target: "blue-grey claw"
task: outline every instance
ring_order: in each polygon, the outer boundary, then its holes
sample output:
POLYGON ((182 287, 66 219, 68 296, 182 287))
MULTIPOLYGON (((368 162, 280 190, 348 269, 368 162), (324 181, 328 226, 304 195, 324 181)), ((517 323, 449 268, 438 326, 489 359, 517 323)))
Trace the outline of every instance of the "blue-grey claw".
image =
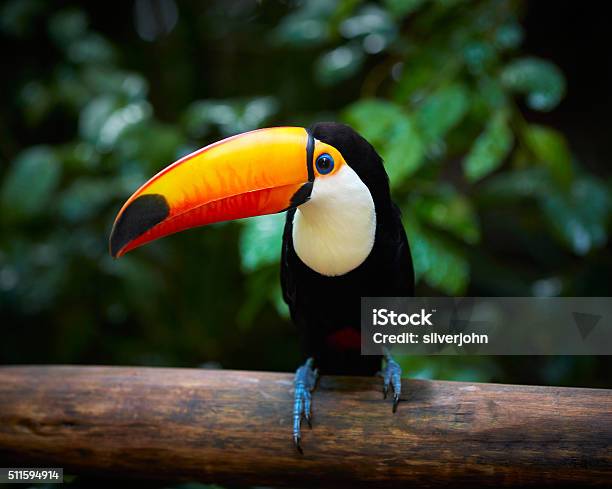
POLYGON ((301 446, 301 437, 298 433, 298 435, 294 434, 293 437, 294 445, 299 453, 303 455, 303 450, 301 446))
POLYGON ((386 400, 390 386, 393 391, 393 405, 392 410, 394 414, 397 410, 397 407, 400 401, 401 391, 401 375, 402 373, 400 365, 396 362, 388 351, 385 351, 384 358, 385 356, 385 366, 380 374, 383 378, 383 396, 386 400))
POLYGON ((310 357, 302 366, 298 368, 295 375, 294 384, 295 388, 294 395, 293 424, 293 441, 298 453, 303 454, 301 443, 301 423, 303 417, 311 429, 312 427, 311 409, 312 397, 312 391, 314 390, 318 376, 318 371, 313 369, 314 359, 310 357))

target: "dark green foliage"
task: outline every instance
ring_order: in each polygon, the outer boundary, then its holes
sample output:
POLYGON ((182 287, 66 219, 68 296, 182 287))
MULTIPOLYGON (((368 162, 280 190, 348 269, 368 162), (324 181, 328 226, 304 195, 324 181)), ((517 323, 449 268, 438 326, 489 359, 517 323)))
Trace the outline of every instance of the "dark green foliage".
MULTIPOLYGON (((587 170, 559 130, 531 121, 533 113, 554 111, 567 90, 563 75, 553 63, 522 52, 521 3, 493 1, 388 0, 380 2, 314 0, 287 4, 268 2, 179 2, 179 23, 151 43, 138 38, 131 4, 113 7, 64 1, 62 8, 36 0, 12 0, 0 7, 0 36, 9 53, 10 71, 4 73, 0 119, 0 315, 3 333, 1 362, 78 362, 192 366, 213 361, 228 367, 289 370, 299 364, 298 345, 279 292, 278 263, 283 216, 269 216, 183 233, 142 248, 115 262, 109 257, 107 238, 120 204, 148 177, 175 159, 221 137, 272 124, 304 125, 329 118, 349 122, 374 144, 386 162, 396 201, 402 210, 413 253, 420 294, 531 295, 610 295, 610 280, 593 279, 610 268, 610 185, 587 170)), ((539 362, 529 378, 516 359, 415 358, 404 361, 407 375, 456 379, 587 383, 598 374, 597 362, 586 359, 555 359, 539 362)))

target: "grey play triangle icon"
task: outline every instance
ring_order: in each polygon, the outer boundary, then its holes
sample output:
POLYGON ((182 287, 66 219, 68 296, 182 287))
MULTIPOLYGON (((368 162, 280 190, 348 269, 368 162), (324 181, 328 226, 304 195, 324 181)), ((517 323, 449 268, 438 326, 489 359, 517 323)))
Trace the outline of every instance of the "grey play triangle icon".
POLYGON ((598 315, 591 314, 585 313, 573 312, 572 314, 577 327, 579 330, 583 340, 587 338, 600 320, 602 316, 598 315))

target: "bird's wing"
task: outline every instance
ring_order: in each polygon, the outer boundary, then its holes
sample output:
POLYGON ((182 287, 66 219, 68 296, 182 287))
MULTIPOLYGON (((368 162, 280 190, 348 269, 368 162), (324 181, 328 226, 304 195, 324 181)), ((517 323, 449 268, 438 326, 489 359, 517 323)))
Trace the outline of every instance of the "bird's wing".
POLYGON ((398 231, 392 237, 393 242, 392 250, 395 250, 395 256, 393 261, 402 273, 391 274, 390 279, 398 282, 393 284, 395 289, 403 296, 414 296, 415 283, 414 282, 414 271, 411 253, 408 241, 401 217, 401 212, 395 203, 392 202, 394 219, 396 219, 396 225, 392 228, 398 231))
POLYGON ((292 314, 295 305, 296 289, 295 277, 290 271, 290 264, 289 264, 292 242, 292 229, 293 217, 295 213, 295 209, 290 209, 287 213, 282 242, 281 261, 280 274, 283 297, 286 303, 287 303, 292 314))

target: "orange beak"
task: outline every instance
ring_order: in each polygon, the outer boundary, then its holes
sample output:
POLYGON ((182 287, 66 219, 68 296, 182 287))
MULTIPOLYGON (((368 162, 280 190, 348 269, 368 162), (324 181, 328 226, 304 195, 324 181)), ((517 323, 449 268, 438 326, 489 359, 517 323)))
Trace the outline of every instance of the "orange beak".
POLYGON ((312 163, 314 141, 304 128, 282 127, 257 130, 228 138, 203 148, 173 163, 148 181, 129 198, 117 215, 110 237, 110 252, 113 257, 119 257, 131 250, 153 240, 190 228, 218 222, 280 212, 299 205, 309 199, 314 178, 312 163))

